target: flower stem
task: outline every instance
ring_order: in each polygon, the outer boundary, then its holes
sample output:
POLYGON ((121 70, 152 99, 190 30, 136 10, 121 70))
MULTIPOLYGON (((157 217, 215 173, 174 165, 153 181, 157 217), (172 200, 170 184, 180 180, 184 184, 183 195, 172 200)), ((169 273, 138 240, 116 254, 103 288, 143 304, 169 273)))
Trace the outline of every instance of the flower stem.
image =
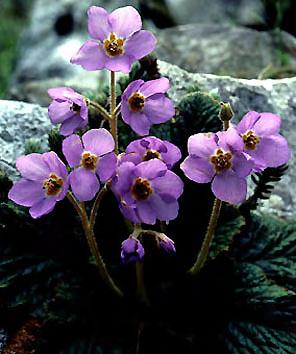
POLYGON ((111 133, 115 142, 115 147, 114 151, 117 155, 118 153, 118 138, 117 123, 116 104, 116 89, 115 72, 111 71, 110 74, 110 114, 111 118, 110 125, 111 133))
MULTIPOLYGON (((189 271, 191 274, 195 275, 199 273, 199 272, 203 267, 207 259, 209 251, 215 232, 220 213, 222 204, 222 201, 215 197, 214 201, 210 218, 205 237, 201 247, 201 249, 197 257, 196 261, 192 267, 189 271)), ((223 127, 225 131, 229 128, 230 125, 228 120, 226 121, 227 120, 223 121, 223 127)))
POLYGON ((201 249, 198 255, 195 263, 189 271, 191 274, 195 275, 201 270, 205 263, 209 252, 210 246, 212 242, 220 213, 222 202, 222 201, 216 198, 215 198, 214 202, 210 219, 207 230, 201 249))
POLYGON ((93 230, 95 223, 98 210, 100 206, 101 201, 105 194, 108 192, 108 188, 109 184, 107 182, 104 186, 97 194, 93 205, 92 208, 90 216, 90 228, 93 230))
POLYGON ((88 100, 89 105, 96 109, 100 115, 101 114, 104 118, 106 120, 110 120, 111 118, 109 114, 106 109, 99 104, 99 103, 92 101, 88 100))
POLYGON ((82 203, 79 204, 71 192, 68 192, 67 196, 69 200, 72 204, 80 217, 83 228, 91 253, 94 258, 100 274, 105 284, 109 286, 113 291, 115 293, 119 296, 123 296, 121 291, 114 282, 107 269, 103 259, 99 251, 96 240, 87 215, 84 204, 82 203))

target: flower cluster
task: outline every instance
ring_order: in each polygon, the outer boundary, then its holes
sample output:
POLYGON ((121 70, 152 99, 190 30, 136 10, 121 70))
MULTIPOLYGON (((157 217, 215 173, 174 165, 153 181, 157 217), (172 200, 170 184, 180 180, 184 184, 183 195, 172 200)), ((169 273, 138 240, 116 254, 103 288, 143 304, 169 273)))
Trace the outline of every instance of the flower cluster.
POLYGON ((238 204, 246 198, 247 188, 246 178, 250 173, 263 170, 268 167, 276 167, 286 163, 290 157, 290 151, 286 139, 279 134, 280 124, 280 120, 279 116, 271 113, 265 113, 249 112, 242 119, 237 126, 233 125, 226 131, 216 133, 196 134, 190 137, 188 141, 188 149, 189 155, 182 164, 181 168, 188 178, 198 183, 207 183, 211 182, 212 191, 218 199, 234 204, 238 204))

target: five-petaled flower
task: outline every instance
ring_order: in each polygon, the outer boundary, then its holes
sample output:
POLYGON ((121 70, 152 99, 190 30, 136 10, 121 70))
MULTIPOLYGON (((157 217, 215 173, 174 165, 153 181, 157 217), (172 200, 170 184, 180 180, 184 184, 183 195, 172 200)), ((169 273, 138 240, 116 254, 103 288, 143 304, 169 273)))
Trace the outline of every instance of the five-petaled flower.
POLYGON ((129 238, 123 241, 121 245, 121 259, 124 264, 132 263, 137 262, 143 260, 145 252, 143 247, 141 243, 137 238, 133 237, 129 237, 129 238))
POLYGON ((130 72, 133 62, 144 57, 154 50, 156 43, 156 38, 150 31, 141 30, 142 24, 140 15, 137 10, 130 6, 119 8, 109 14, 103 7, 91 6, 88 11, 88 31, 92 39, 88 40, 71 59, 71 63, 77 64, 81 65, 84 69, 91 71, 104 69, 105 68, 111 71, 120 71, 126 73, 130 72))
POLYGON ((171 100, 164 95, 170 86, 168 78, 162 78, 145 82, 142 80, 137 80, 128 85, 122 96, 121 111, 122 119, 138 134, 143 136, 149 134, 149 130, 152 125, 166 122, 174 116, 175 112, 174 106, 171 100))
POLYGON ((127 147, 125 153, 121 156, 120 161, 121 163, 129 161, 137 165, 138 164, 144 161, 148 161, 152 159, 158 159, 164 162, 170 170, 181 158, 181 153, 179 148, 173 144, 167 141, 163 141, 160 139, 153 136, 149 136, 141 139, 136 140, 130 143, 127 147))
POLYGON ((50 119, 53 124, 57 124, 61 123, 60 132, 62 135, 67 136, 73 133, 75 130, 83 128, 88 124, 88 109, 87 104, 83 96, 77 93, 70 88, 66 87, 59 87, 47 90, 49 95, 53 100, 49 106, 48 112, 50 119))
POLYGON ((244 151, 251 156, 255 164, 255 171, 261 171, 267 167, 277 167, 288 162, 291 154, 288 144, 285 138, 279 134, 281 120, 278 115, 271 113, 260 113, 253 111, 246 114, 239 123, 236 128, 243 140, 244 146, 244 151))
POLYGON ((34 153, 19 157, 16 163, 17 168, 20 172, 23 178, 14 184, 9 193, 9 198, 16 203, 23 206, 30 207, 29 212, 33 218, 37 218, 52 211, 56 203, 64 198, 68 190, 68 175, 66 167, 56 154, 53 152, 46 152, 48 153, 40 154, 34 153))
POLYGON ((68 163, 74 170, 70 173, 69 178, 72 191, 79 201, 87 201, 93 199, 100 187, 100 182, 98 181, 104 182, 111 178, 115 170, 117 162, 117 156, 113 153, 114 147, 114 141, 112 135, 104 128, 88 130, 82 137, 82 142, 79 136, 74 134, 66 138, 63 142, 63 151, 68 163))
POLYGON ((227 131, 215 133, 201 133, 191 136, 188 141, 188 147, 189 155, 180 166, 187 177, 192 180, 199 183, 205 183, 212 182, 212 190, 215 196, 221 200, 234 204, 238 204, 245 199, 247 191, 246 177, 251 173, 253 166, 253 161, 243 152, 244 146, 241 138, 234 128, 229 128, 227 131))
POLYGON ((120 208, 124 216, 136 224, 140 223, 155 224, 156 220, 167 221, 177 218, 179 208, 177 200, 183 192, 183 183, 179 177, 168 169, 164 163, 156 158, 151 160, 142 162, 137 165, 131 162, 124 162, 118 167, 116 175, 113 179, 112 186, 113 190, 119 201, 120 208))

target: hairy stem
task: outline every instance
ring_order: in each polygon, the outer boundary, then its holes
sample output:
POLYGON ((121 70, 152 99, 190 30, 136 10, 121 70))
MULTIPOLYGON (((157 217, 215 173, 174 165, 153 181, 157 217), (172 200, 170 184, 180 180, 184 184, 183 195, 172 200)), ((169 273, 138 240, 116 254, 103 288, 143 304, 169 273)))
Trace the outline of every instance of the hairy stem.
MULTIPOLYGON (((189 271, 191 274, 195 275, 199 273, 199 272, 203 267, 207 259, 209 251, 215 232, 220 213, 222 204, 222 201, 215 197, 214 201, 210 218, 205 237, 201 247, 201 249, 193 266, 192 267, 189 271)), ((227 121, 223 121, 223 125, 224 131, 228 129, 230 125, 228 119, 227 121)))
POLYGON ((111 118, 110 125, 111 133, 114 139, 115 143, 115 147, 114 151, 117 155, 118 153, 118 134, 116 108, 116 89, 115 72, 111 71, 110 74, 110 114, 111 118))
POLYGON ((97 110, 99 114, 101 114, 104 118, 106 120, 110 120, 111 118, 109 114, 106 109, 99 104, 99 103, 92 101, 89 100, 88 102, 90 106, 91 106, 97 110))
POLYGON ((105 284, 109 286, 113 291, 115 293, 119 296, 123 296, 121 291, 114 282, 107 269, 103 259, 99 251, 96 240, 87 215, 84 204, 82 203, 79 204, 71 192, 68 192, 67 196, 69 200, 72 204, 80 217, 83 228, 91 253, 94 258, 100 274, 105 284))
POLYGON ((107 182, 104 186, 97 194, 93 205, 92 208, 90 216, 90 228, 93 230, 95 223, 97 215, 98 210, 100 206, 101 201, 105 194, 107 193, 109 184, 107 182))

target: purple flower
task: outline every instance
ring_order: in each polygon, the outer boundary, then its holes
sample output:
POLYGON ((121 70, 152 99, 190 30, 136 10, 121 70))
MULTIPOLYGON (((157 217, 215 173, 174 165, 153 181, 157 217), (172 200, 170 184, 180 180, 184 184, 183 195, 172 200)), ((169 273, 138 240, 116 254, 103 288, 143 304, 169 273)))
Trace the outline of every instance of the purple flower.
POLYGON ((121 114, 124 121, 126 123, 139 135, 147 135, 152 124, 158 124, 166 122, 174 116, 175 110, 172 101, 165 96, 165 92, 169 89, 169 80, 165 77, 158 79, 145 82, 142 80, 137 80, 130 83, 122 95, 121 110, 121 114))
POLYGON ((181 158, 181 153, 178 147, 167 141, 162 141, 162 140, 152 136, 147 137, 133 141, 127 147, 125 153, 121 158, 121 163, 129 161, 134 163, 136 165, 144 161, 147 161, 155 158, 163 161, 167 165, 168 169, 171 169, 177 161, 178 162, 181 158))
POLYGON ((93 199, 100 187, 100 183, 97 177, 98 175, 102 182, 104 182, 111 178, 115 170, 117 162, 117 156, 112 152, 114 149, 114 141, 112 135, 104 128, 88 130, 82 137, 82 142, 79 136, 74 134, 70 136, 63 141, 63 152, 70 166, 75 169, 70 174, 69 178, 72 190, 76 197, 81 201, 87 201, 93 199))
POLYGON ((243 144, 242 140, 234 128, 231 128, 224 132, 220 132, 216 134, 212 133, 201 133, 191 136, 188 141, 188 147, 189 155, 181 165, 181 168, 187 177, 192 180, 199 183, 205 183, 212 182, 212 190, 215 196, 221 200, 234 204, 238 204, 244 200, 246 196, 247 188, 246 178, 251 172, 253 167, 253 163, 249 157, 243 153, 243 144))
POLYGON ((79 50, 77 54, 72 57, 71 63, 78 64, 88 71, 100 70, 105 68, 111 71, 119 71, 127 73, 131 70, 131 66, 135 61, 144 57, 154 50, 156 43, 156 38, 151 32, 142 30, 142 23, 140 15, 137 10, 130 6, 119 8, 109 14, 103 7, 91 6, 88 11, 88 31, 92 39, 88 40, 79 50))
POLYGON ((9 193, 9 198, 16 203, 23 206, 30 207, 29 213, 33 218, 37 218, 52 211, 56 203, 64 198, 68 190, 68 175, 67 170, 64 164, 54 152, 47 152, 49 153, 40 154, 34 153, 24 156, 19 157, 16 162, 16 166, 23 178, 14 184, 9 193))
POLYGON ((145 252, 143 247, 139 240, 133 237, 129 237, 129 238, 122 242, 121 249, 121 259, 124 264, 131 263, 143 260, 145 252))
POLYGON ((151 224, 155 224, 156 219, 164 221, 175 219, 177 217, 179 208, 177 200, 183 192, 183 184, 180 178, 168 169, 165 163, 157 159, 153 159, 136 165, 131 162, 124 162, 118 167, 116 176, 113 178, 112 188, 120 203, 120 208, 124 216, 136 224, 142 223, 151 224))
POLYGON ((244 151, 251 156, 255 163, 255 171, 261 171, 267 167, 276 167, 288 162, 291 154, 288 144, 285 138, 279 134, 281 120, 278 115, 270 113, 260 113, 253 111, 251 111, 244 116, 236 128, 243 140, 244 146, 244 151))
POLYGON ((164 251, 170 254, 175 254, 176 252, 175 245, 174 241, 165 235, 161 238, 161 239, 159 243, 160 248, 164 251))
POLYGON ((50 119, 53 124, 57 124, 61 123, 60 133, 65 136, 72 134, 75 130, 83 128, 87 125, 88 121, 88 110, 87 105, 83 97, 70 88, 64 87, 59 87, 57 88, 53 88, 48 90, 48 94, 53 100, 49 106, 48 112, 50 119))

